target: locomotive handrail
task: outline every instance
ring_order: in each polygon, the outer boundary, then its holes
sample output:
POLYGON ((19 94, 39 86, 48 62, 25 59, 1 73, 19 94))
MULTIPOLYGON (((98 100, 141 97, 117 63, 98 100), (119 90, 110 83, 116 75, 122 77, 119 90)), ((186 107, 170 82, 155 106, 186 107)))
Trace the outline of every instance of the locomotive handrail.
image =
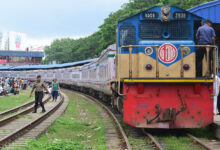
POLYGON ((212 60, 213 64, 212 65, 213 69, 212 72, 213 70, 212 74, 213 72, 214 76, 217 74, 218 64, 218 55, 215 54, 218 54, 218 47, 215 45, 185 45, 183 46, 192 47, 204 47, 206 48, 207 56, 207 62, 206 66, 207 64, 207 69, 205 75, 205 77, 209 77, 210 75, 209 68, 210 70, 209 65, 209 54, 210 48, 213 48, 212 56, 213 58, 213 62, 212 60))
MULTIPOLYGON (((206 74, 207 78, 208 77, 210 72, 209 71, 210 67, 209 69, 209 65, 210 61, 209 63, 209 57, 210 47, 208 46, 206 46, 207 58, 207 69, 208 67, 206 74)), ((214 59, 214 58, 213 57, 213 59, 214 59)), ((213 69, 214 69, 214 68, 213 67, 213 69)))
POLYGON ((181 61, 180 66, 181 64, 180 68, 181 72, 180 73, 182 79, 184 77, 183 66, 183 45, 180 46, 181 52, 181 61))
MULTIPOLYGON (((128 48, 129 46, 136 47, 144 47, 149 46, 154 47, 158 45, 129 45, 127 46, 122 46, 119 48, 128 48)), ((215 45, 184 45, 182 46, 196 47, 201 47, 208 46, 213 48, 217 48, 217 46, 215 45)))
MULTIPOLYGON (((209 48, 214 48, 213 55, 213 62, 216 62, 214 63, 213 64, 213 68, 216 68, 213 70, 214 74, 215 75, 216 75, 216 71, 218 71, 215 69, 219 67, 218 66, 217 60, 218 60, 215 54, 218 52, 218 47, 215 45, 180 45, 181 51, 181 77, 184 77, 183 69, 182 65, 183 67, 183 48, 186 47, 206 47, 206 51, 208 51, 211 49, 209 48), (217 67, 216 65, 217 63, 217 67)), ((129 60, 131 57, 132 51, 133 48, 136 47, 145 47, 149 46, 151 47, 155 47, 156 51, 156 76, 159 77, 159 73, 158 58, 158 52, 159 46, 157 45, 130 45, 128 46, 121 46, 119 49, 118 54, 120 53, 122 48, 129 48, 129 49, 129 60)), ((205 74, 207 78, 209 75, 209 53, 207 53, 207 69, 208 67, 206 74, 205 74)), ((130 60, 129 61, 129 68, 130 68, 129 72, 132 72, 132 66, 130 66, 133 63, 131 62, 130 64, 130 60)))
MULTIPOLYGON (((156 78, 159 78, 159 60, 158 56, 159 50, 159 45, 130 45, 126 46, 121 46, 118 50, 117 62, 118 62, 117 68, 118 80, 118 94, 121 95, 125 95, 120 92, 121 88, 120 89, 121 82, 121 55, 119 55, 121 52, 122 48, 129 48, 129 70, 128 75, 129 73, 129 79, 132 79, 133 74, 132 69, 132 51, 134 47, 154 47, 156 51, 156 78)), ((184 78, 184 74, 183 65, 184 64, 183 53, 184 47, 204 47, 206 48, 207 56, 207 68, 206 72, 204 76, 202 74, 202 77, 210 77, 209 66, 209 54, 210 48, 213 48, 213 61, 212 68, 213 66, 212 72, 214 75, 215 76, 217 72, 218 64, 218 57, 215 55, 218 54, 218 47, 214 45, 180 45, 181 55, 181 61, 180 65, 181 65, 180 71, 181 69, 180 76, 182 78, 184 78)), ((196 61, 195 62, 196 64, 196 61)))
POLYGON ((121 63, 121 58, 119 58, 119 54, 121 53, 121 49, 122 48, 118 49, 117 62, 117 67, 118 65, 117 69, 117 73, 118 83, 118 95, 123 96, 125 95, 121 93, 120 90, 121 78, 120 80, 121 69, 120 71, 121 66, 119 65, 121 65, 120 61, 121 63))
POLYGON ((131 44, 129 47, 129 78, 132 78, 132 55, 131 57, 133 46, 131 44))
POLYGON ((159 78, 159 64, 158 55, 159 45, 157 45, 155 46, 156 50, 156 77, 159 78))

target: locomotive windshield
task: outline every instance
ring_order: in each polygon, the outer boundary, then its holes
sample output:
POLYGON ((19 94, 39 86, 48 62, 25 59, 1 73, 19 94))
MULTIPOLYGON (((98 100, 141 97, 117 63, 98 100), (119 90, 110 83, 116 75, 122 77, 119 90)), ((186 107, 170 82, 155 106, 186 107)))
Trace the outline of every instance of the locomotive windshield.
POLYGON ((120 29, 120 45, 135 45, 136 40, 135 35, 136 37, 136 31, 134 26, 130 25, 123 25, 125 26, 121 26, 120 29))
POLYGON ((119 31, 120 41, 120 45, 135 45, 136 41, 136 30, 138 33, 138 35, 141 40, 190 40, 188 39, 192 38, 192 28, 189 20, 175 20, 168 22, 163 22, 159 20, 144 20, 146 21, 141 21, 139 25, 138 26, 138 31, 134 25, 123 25, 121 26, 119 31))

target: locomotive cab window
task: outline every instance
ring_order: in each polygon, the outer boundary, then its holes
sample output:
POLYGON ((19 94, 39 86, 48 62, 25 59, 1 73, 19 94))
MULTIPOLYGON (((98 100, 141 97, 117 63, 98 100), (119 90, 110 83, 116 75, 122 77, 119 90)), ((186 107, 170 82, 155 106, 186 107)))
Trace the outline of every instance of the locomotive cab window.
POLYGON ((136 34, 135 27, 131 25, 124 25, 120 27, 119 35, 120 45, 121 46, 131 45, 135 45, 136 41, 136 37, 135 36, 136 34))

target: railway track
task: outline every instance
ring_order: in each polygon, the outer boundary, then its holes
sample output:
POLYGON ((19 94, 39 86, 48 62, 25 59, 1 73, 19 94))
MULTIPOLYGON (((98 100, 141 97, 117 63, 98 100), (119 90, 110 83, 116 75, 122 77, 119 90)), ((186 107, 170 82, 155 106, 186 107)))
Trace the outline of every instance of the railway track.
MULTIPOLYGON (((205 138, 200 138, 196 137, 189 133, 186 133, 185 136, 186 136, 193 140, 193 144, 196 144, 202 148, 200 149, 209 150, 220 150, 220 141, 213 140, 203 139, 205 138)), ((164 144, 162 144, 157 140, 156 139, 151 133, 146 131, 147 130, 142 129, 144 130, 142 130, 143 132, 147 137, 147 138, 151 140, 155 147, 153 148, 159 150, 163 150, 165 149, 162 145, 164 144)))
MULTIPOLYGON (((121 149, 133 150, 132 149, 132 148, 127 137, 127 136, 124 131, 121 125, 116 117, 111 111, 109 108, 99 101, 93 97, 90 96, 83 93, 78 92, 74 91, 71 91, 76 94, 84 97, 85 99, 90 100, 94 102, 100 106, 106 111, 109 116, 110 117, 111 117, 115 124, 117 128, 121 143, 122 143, 121 145, 121 149)), ((106 115, 105 117, 107 117, 106 115)))
POLYGON ((13 108, 0 113, 0 118, 3 117, 12 113, 14 113, 20 110, 30 106, 33 104, 34 104, 35 101, 33 100, 24 104, 13 108))
POLYGON ((160 143, 156 140, 152 134, 148 132, 144 129, 142 129, 143 133, 147 136, 147 138, 151 140, 155 146, 155 149, 161 150, 165 150, 164 149, 160 143))
MULTIPOLYGON (((28 103, 27 109, 26 109, 13 115, 3 119, 0 122, 0 148, 4 147, 8 144, 13 142, 16 139, 22 135, 23 135, 35 127, 39 124, 56 111, 63 102, 64 100, 63 96, 61 94, 61 100, 58 102, 51 103, 47 101, 49 101, 50 97, 47 97, 45 101, 44 99, 44 103, 48 103, 45 106, 47 112, 43 113, 37 113, 35 114, 31 113, 34 108, 35 107, 28 107, 32 104, 29 104, 28 103)), ((12 112, 14 112, 10 110, 10 114, 12 112)), ((5 113, 5 115, 7 114, 9 113, 5 113)), ((15 108, 18 110, 20 109, 15 108)))
MULTIPOLYGON (((22 115, 24 115, 32 111, 33 111, 34 107, 34 101, 30 101, 32 102, 29 102, 25 104, 18 106, 9 110, 5 111, 1 113, 0 112, 0 116, 2 119, 0 121, 0 127, 6 123, 15 119, 22 115)), ((46 99, 43 100, 43 102, 44 104, 48 102, 51 96, 47 96, 46 99)), ((39 105, 38 107, 40 107, 39 105)))

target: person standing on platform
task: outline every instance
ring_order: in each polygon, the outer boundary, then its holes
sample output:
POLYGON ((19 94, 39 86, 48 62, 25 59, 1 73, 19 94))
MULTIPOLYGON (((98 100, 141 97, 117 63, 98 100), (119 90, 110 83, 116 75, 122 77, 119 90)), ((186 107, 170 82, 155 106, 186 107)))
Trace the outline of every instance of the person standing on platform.
POLYGON ((215 82, 213 84, 213 90, 214 94, 213 92, 214 95, 213 100, 214 98, 213 105, 214 103, 213 107, 214 115, 218 114, 217 113, 217 103, 219 96, 219 91, 220 79, 218 75, 218 73, 215 77, 215 82))
POLYGON ((40 106, 42 107, 42 112, 45 112, 46 111, 44 105, 42 101, 43 97, 43 89, 45 89, 49 94, 49 92, 46 86, 45 85, 41 80, 41 76, 39 75, 38 74, 36 81, 33 85, 33 87, 30 94, 30 97, 32 97, 33 92, 35 89, 35 105, 33 113, 37 113, 38 102, 39 104, 40 102, 40 106))
POLYGON ((60 90, 59 85, 56 78, 55 78, 53 82, 52 83, 52 93, 53 101, 56 101, 58 96, 58 90, 60 90))
POLYGON ((27 79, 24 79, 24 85, 23 89, 26 90, 28 82, 27 79))
POLYGON ((218 96, 217 105, 218 111, 217 115, 220 115, 220 96, 218 96))
MULTIPOLYGON (((220 94, 218 94, 217 101, 217 107, 218 111, 217 115, 220 115, 220 94)), ((220 69, 217 75, 218 77, 217 83, 218 81, 218 86, 220 86, 220 69)), ((214 111, 215 115, 217 111, 215 110, 214 110, 215 112, 214 111)), ((214 105, 215 108, 213 109, 216 109, 216 105, 214 105)), ((218 90, 219 90, 219 89, 218 88, 218 90)))
POLYGON ((9 80, 10 79, 6 77, 5 80, 5 84, 6 88, 8 88, 9 80))
MULTIPOLYGON (((205 24, 202 26, 198 28, 196 35, 197 40, 199 45, 204 45, 204 47, 199 47, 196 52, 196 76, 198 77, 202 77, 202 62, 205 54, 207 54, 205 45, 215 45, 215 39, 216 35, 214 30, 211 26, 211 21, 207 19, 206 21, 205 19, 205 24)), ((211 65, 213 58, 213 50, 214 49, 210 48, 209 55, 209 69, 211 75, 212 71, 211 73, 212 70, 211 65)))

